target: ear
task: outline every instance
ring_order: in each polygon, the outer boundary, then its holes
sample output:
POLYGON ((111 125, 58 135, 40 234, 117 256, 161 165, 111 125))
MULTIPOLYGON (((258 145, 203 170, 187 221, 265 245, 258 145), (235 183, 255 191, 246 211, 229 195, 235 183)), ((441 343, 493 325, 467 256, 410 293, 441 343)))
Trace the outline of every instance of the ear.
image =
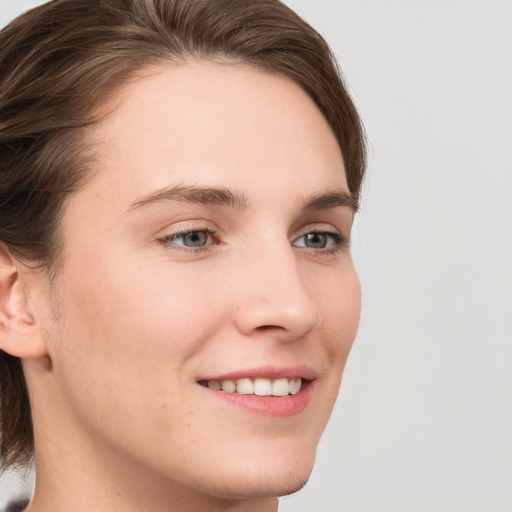
POLYGON ((21 263, 14 258, 6 246, 0 241, 0 349, 11 355, 22 358, 37 358, 46 355, 46 348, 42 338, 39 326, 29 310, 27 298, 29 293, 26 275, 20 271, 21 263))

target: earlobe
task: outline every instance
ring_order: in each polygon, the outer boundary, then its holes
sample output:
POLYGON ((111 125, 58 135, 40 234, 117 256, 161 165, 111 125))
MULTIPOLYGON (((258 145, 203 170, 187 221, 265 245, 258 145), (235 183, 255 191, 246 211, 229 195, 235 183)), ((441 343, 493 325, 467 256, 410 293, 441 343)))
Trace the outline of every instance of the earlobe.
POLYGON ((24 358, 37 358, 46 355, 46 350, 41 335, 39 327, 29 309, 27 301, 27 284, 19 270, 20 262, 15 259, 5 245, 0 242, 0 349, 14 356, 24 358))

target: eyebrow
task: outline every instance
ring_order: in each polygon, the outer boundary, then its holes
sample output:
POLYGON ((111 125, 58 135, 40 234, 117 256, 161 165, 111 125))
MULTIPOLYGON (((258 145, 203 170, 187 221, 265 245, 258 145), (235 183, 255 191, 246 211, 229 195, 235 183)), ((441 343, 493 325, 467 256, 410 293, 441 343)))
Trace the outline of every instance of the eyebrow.
POLYGON ((133 210, 151 204, 169 201, 179 201, 202 204, 208 204, 222 207, 226 207, 237 210, 242 210, 246 208, 248 202, 246 196, 240 193, 234 192, 224 187, 205 187, 183 186, 170 186, 150 193, 139 198, 130 206, 129 210, 133 210))
MULTIPOLYGON (((128 209, 128 211, 134 210, 148 205, 170 201, 180 201, 201 204, 206 204, 228 208, 241 211, 247 208, 248 204, 248 199, 243 193, 234 191, 224 187, 175 186, 169 186, 149 193, 137 199, 128 209)), ((342 189, 313 194, 305 198, 302 207, 304 211, 325 210, 340 207, 348 207, 354 214, 358 209, 358 203, 349 192, 342 189)))
POLYGON ((354 213, 358 212, 359 206, 358 201, 347 191, 341 189, 324 193, 314 194, 305 199, 303 209, 306 210, 324 210, 339 207, 347 207, 354 213))

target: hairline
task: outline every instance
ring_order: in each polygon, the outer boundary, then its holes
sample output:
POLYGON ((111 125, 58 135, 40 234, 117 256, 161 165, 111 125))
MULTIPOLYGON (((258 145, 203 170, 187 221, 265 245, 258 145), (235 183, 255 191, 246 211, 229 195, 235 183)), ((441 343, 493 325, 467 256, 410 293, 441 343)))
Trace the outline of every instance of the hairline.
MULTIPOLYGON (((265 66, 264 61, 256 62, 236 56, 230 56, 226 54, 213 54, 195 55, 190 52, 185 52, 180 55, 174 55, 170 53, 157 57, 149 63, 141 65, 134 65, 132 69, 127 69, 125 74, 118 82, 106 87, 107 93, 97 100, 85 115, 85 125, 71 130, 64 138, 78 138, 76 165, 83 168, 78 186, 67 194, 61 203, 59 212, 56 218, 54 237, 55 246, 51 253, 49 261, 32 262, 16 258, 29 268, 42 268, 51 286, 55 282, 62 268, 64 243, 61 225, 67 204, 76 192, 80 191, 97 174, 101 172, 101 153, 107 147, 101 139, 95 138, 93 133, 100 123, 116 112, 123 102, 123 92, 133 83, 158 74, 166 66, 186 67, 190 65, 207 63, 223 66, 244 67, 288 79, 301 88, 313 102, 315 106, 325 120, 335 138, 343 160, 345 160, 338 138, 331 124, 310 94, 301 83, 283 71, 271 66, 265 66)), ((358 201, 349 190, 353 205, 351 209, 354 215, 358 210, 358 201)), ((343 172, 346 178, 346 170, 344 165, 343 172)))

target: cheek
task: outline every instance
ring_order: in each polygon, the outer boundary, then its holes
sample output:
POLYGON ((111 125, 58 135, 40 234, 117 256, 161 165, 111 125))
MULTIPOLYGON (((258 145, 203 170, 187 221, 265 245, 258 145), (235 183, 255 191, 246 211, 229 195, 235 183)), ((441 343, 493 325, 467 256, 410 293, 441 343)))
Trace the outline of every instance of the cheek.
POLYGON ((322 324, 325 334, 323 338, 326 342, 331 359, 335 359, 344 365, 358 330, 361 308, 361 292, 359 280, 354 268, 341 272, 336 279, 331 278, 328 283, 317 295, 317 299, 322 315, 322 324))
POLYGON ((151 274, 143 268, 118 264, 109 268, 103 264, 86 280, 77 279, 82 273, 72 269, 63 281, 61 307, 61 345, 57 360, 70 367, 65 377, 86 379, 90 386, 101 386, 105 394, 117 395, 119 388, 123 389, 122 397, 129 390, 132 400, 139 399, 143 402, 145 396, 158 391, 165 384, 168 390, 188 368, 186 364, 217 329, 221 316, 221 301, 213 301, 200 282, 187 276, 168 275, 164 272, 151 274))
MULTIPOLYGON (((146 333, 137 345, 142 349, 147 349, 147 338, 155 337, 155 332, 160 334, 153 340, 156 344, 159 338, 170 341, 175 338, 186 341, 193 330, 201 325, 194 321, 199 312, 206 314, 215 302, 209 300, 209 296, 201 286, 199 280, 180 272, 170 272, 167 268, 151 269, 128 265, 119 258, 119 264, 107 265, 100 263, 96 272, 85 282, 77 278, 82 272, 70 272, 64 288, 66 305, 70 316, 74 324, 78 323, 83 330, 91 329, 104 334, 108 341, 117 339, 124 344, 121 338, 126 337, 125 341, 146 333), (209 304, 209 308, 202 307, 203 302, 209 304)), ((108 348, 102 344, 102 349, 108 348)), ((122 347, 112 347, 117 350, 122 347)))
POLYGON ((339 391, 341 380, 346 363, 358 329, 361 305, 361 294, 359 281, 353 266, 331 274, 326 279, 316 282, 324 285, 315 287, 315 300, 321 312, 322 322, 319 331, 312 341, 321 345, 324 354, 322 378, 318 384, 322 386, 319 395, 323 398, 317 403, 320 409, 313 421, 318 428, 318 436, 322 432, 330 415, 339 391))
POLYGON ((155 279, 136 267, 131 273, 119 266, 108 271, 97 272, 86 281, 72 277, 83 274, 70 272, 62 282, 60 302, 58 343, 54 345, 54 371, 62 398, 72 417, 109 444, 131 445, 142 453, 146 447, 137 445, 130 432, 125 432, 122 425, 131 425, 130 431, 154 433, 156 438, 170 442, 166 437, 182 428, 183 418, 192 418, 194 412, 191 408, 187 384, 192 379, 194 358, 218 328, 221 303, 212 301, 208 293, 198 293, 199 284, 185 278, 155 279), (180 417, 169 412, 180 410, 180 417))

